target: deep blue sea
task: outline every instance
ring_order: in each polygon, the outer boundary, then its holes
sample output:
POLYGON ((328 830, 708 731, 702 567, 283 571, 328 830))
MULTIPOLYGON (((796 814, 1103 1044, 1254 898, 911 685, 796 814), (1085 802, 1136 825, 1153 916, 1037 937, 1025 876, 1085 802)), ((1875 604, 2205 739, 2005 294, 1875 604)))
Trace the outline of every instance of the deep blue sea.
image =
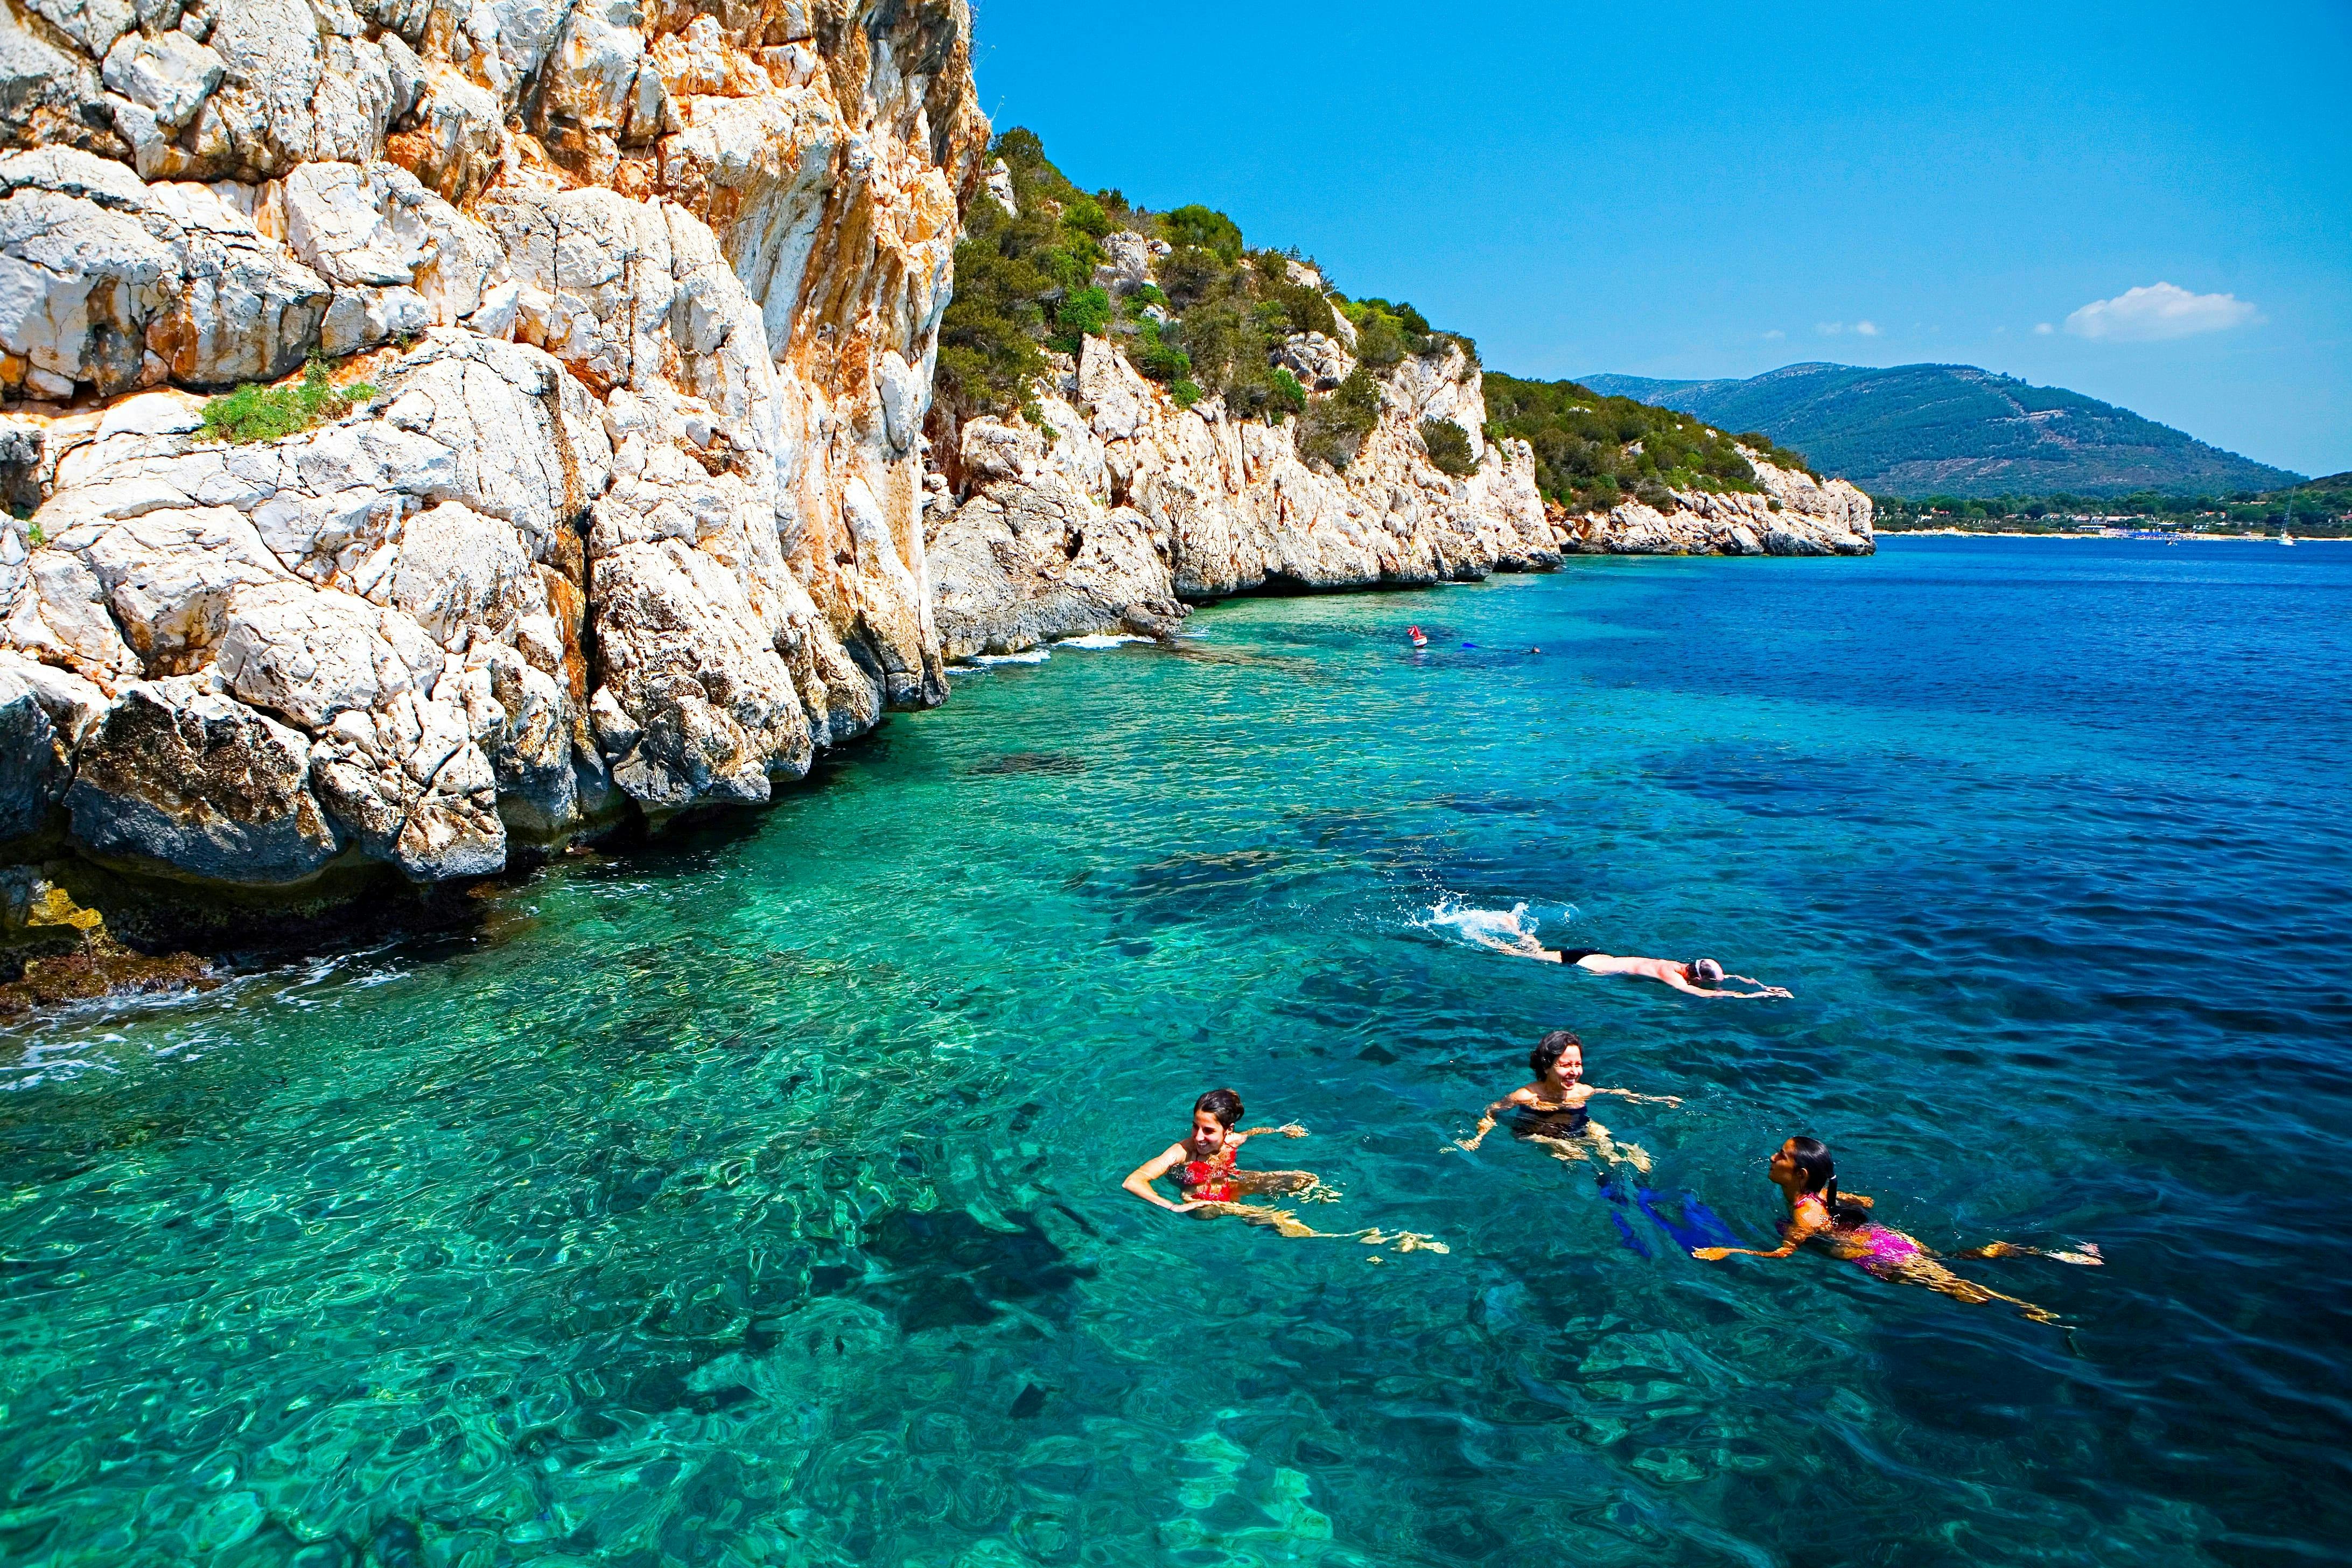
POLYGON ((677 833, 641 853, 573 858, 488 896, 477 928, 252 973, 209 995, 62 1014, 0 1034, 0 1552, 13 1564, 1688 1564, 2340 1563, 2352 1539, 2352 1233, 2343 1162, 2352 1148, 2352 844, 2343 809, 2352 735, 2352 546, 1888 539, 1874 560, 1575 560, 1559 573, 1414 594, 1237 601, 1197 614, 1181 646, 1075 649, 959 677, 946 708, 904 716, 769 811, 677 833), (2097 1243, 2104 1269, 2017 1258, 1954 1267, 2061 1314, 2065 1329, 1874 1279, 1824 1256, 1699 1264, 1675 1243, 1703 1206, 1749 1244, 1769 1246, 1779 1203, 1762 1162, 1791 1132, 1826 1139, 1846 1184, 1927 1245, 2097 1243), (1215 1085, 1313 1135, 1244 1154, 1321 1174, 1314 1238, 1147 1208, 1118 1189, 1215 1085), (1598 1109, 1653 1164, 1646 1178, 1496 1135, 1474 1155, 1451 1147, 1559 1026, 1582 1034, 1591 1080, 1685 1100, 1598 1109), (1553 944, 1722 961, 1795 991, 1790 1002, 1705 1002, 1499 954, 1472 939, 1511 918, 1553 944))

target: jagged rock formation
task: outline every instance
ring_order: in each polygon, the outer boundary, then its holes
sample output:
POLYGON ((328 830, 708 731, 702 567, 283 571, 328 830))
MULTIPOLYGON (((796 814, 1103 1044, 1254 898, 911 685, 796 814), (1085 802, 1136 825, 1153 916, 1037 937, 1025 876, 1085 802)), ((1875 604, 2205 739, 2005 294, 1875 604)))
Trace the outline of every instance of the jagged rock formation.
POLYGON ((1640 501, 1623 502, 1601 514, 1563 518, 1563 550, 1585 553, 1774 555, 1854 555, 1874 553, 1873 506, 1866 495, 1843 479, 1822 480, 1803 472, 1774 466, 1753 449, 1741 447, 1761 492, 1674 490, 1675 510, 1666 513, 1640 501))
POLYGON ((962 426, 960 458, 967 492, 959 503, 939 484, 926 533, 938 590, 936 611, 943 654, 951 658, 1024 648, 1055 638, 1125 628, 1160 632, 1183 615, 1182 603, 1275 587, 1291 590, 1421 584, 1559 563, 1558 531, 1546 520, 1524 444, 1487 448, 1476 475, 1453 479, 1431 464, 1417 430, 1423 419, 1448 419, 1479 439, 1479 374, 1455 345, 1429 359, 1407 359, 1383 380, 1379 422, 1340 473, 1298 456, 1297 424, 1230 420, 1213 398, 1185 410, 1101 338, 1087 338, 1076 363, 1037 400, 1046 427, 982 418, 962 426))
MULTIPOLYGON (((108 887, 184 885, 250 909, 327 904, 394 875, 424 886, 500 870, 520 852, 629 820, 760 801, 895 706, 941 700, 943 659, 1122 626, 1165 632, 1193 601, 1247 591, 1419 584, 1551 564, 1571 549, 1867 549, 1867 502, 1784 473, 1763 497, 1704 495, 1664 518, 1631 506, 1596 521, 1547 516, 1525 444, 1486 442, 1478 369, 1443 335, 1384 372, 1339 440, 1178 401, 1097 338, 1038 390, 1039 423, 932 418, 932 372, 961 213, 981 190, 1013 200, 973 102, 963 0, 0 0, 0 482, 14 514, 0 523, 0 861, 100 868, 108 887), (200 395, 326 363, 343 388, 319 426, 250 445, 215 439, 200 395)), ((1364 386, 1347 321, 1278 345, 1283 368, 1318 397, 1364 386)), ((1111 235, 1099 285, 1132 296, 1170 248, 1132 233, 1111 235)))
POLYGON ((627 816, 758 800, 895 705, 936 702, 945 694, 921 533, 922 426, 961 205, 977 186, 987 127, 973 105, 962 1, 802 0, 545 6, 517 0, 27 0, 1 9, 0 324, 0 469, 39 510, 0 528, 0 851, 20 858, 62 844, 120 870, 302 896, 345 873, 387 867, 423 883, 499 869, 516 850, 627 816), (264 444, 206 439, 190 390, 287 376, 317 355, 352 356, 336 377, 375 388, 347 418, 264 444))
MULTIPOLYGON (((1454 339, 1434 336, 1431 353, 1406 357, 1380 375, 1377 421, 1340 468, 1301 453, 1300 423, 1232 419, 1213 397, 1187 409, 1137 370, 1109 339, 1091 336, 1035 392, 1036 421, 977 418, 961 426, 953 472, 933 474, 926 533, 941 650, 950 659, 1021 650, 1059 638, 1125 630, 1164 636, 1192 603, 1243 593, 1412 585, 1556 566, 1565 553, 1861 554, 1873 551, 1870 501, 1852 486, 1773 467, 1748 452, 1761 492, 1677 491, 1672 513, 1631 501, 1598 516, 1571 516, 1543 502, 1527 442, 1487 440, 1480 373, 1454 339), (1477 461, 1474 472, 1451 476, 1433 462, 1423 430, 1431 420, 1460 428, 1477 461)), ((1348 339, 1300 332, 1281 348, 1280 362, 1310 391, 1329 395, 1358 367, 1348 339)), ((1112 234, 1097 281, 1123 295, 1150 282, 1154 253, 1138 234, 1112 234)))

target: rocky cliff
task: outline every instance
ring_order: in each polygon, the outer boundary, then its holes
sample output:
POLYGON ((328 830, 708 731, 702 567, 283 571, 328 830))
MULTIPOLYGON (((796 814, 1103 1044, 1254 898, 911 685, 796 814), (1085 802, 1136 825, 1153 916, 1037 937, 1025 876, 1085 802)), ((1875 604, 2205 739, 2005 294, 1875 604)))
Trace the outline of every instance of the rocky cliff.
MULTIPOLYGON (((1852 486, 1776 467, 1747 450, 1757 490, 1670 490, 1668 510, 1633 500, 1586 516, 1545 504, 1528 442, 1488 439, 1481 373, 1458 339, 1437 333, 1371 378, 1379 402, 1368 432, 1331 459, 1303 450, 1315 407, 1339 395, 1360 367, 1347 315, 1330 312, 1334 333, 1294 332, 1273 356, 1310 396, 1306 415, 1280 421, 1235 416, 1215 396, 1189 405, 1139 371, 1112 336, 1088 334, 1037 384, 1025 417, 980 417, 962 424, 946 472, 933 475, 926 532, 941 649, 949 659, 1022 650, 1055 638, 1122 630, 1164 635, 1190 604, 1240 593, 1414 585, 1555 566, 1566 553, 1860 554, 1873 551, 1870 501, 1852 486), (1442 465, 1432 441, 1453 446, 1468 459, 1442 465)), ((1157 295, 1155 260, 1171 248, 1125 231, 1102 240, 1109 258, 1096 278, 1116 301, 1157 295)), ((1003 165, 992 171, 989 200, 1012 204, 1003 165)), ((1290 262, 1290 281, 1320 289, 1314 269, 1290 262)))
POLYGON ((1193 602, 1235 593, 1420 584, 1552 564, 1572 550, 1866 551, 1869 507, 1856 494, 1764 468, 1760 494, 1692 493, 1587 518, 1546 509, 1527 443, 1487 439, 1479 370, 1465 342, 1374 312, 1363 344, 1311 267, 1242 249, 1229 219, 1199 208, 1169 280, 1180 305, 1227 289, 1185 322, 1153 303, 1170 245, 1083 216, 1100 270, 1022 339, 1021 415, 933 407, 934 374, 961 218, 983 189, 1010 215, 1015 196, 973 103, 963 0, 0 0, 0 858, 247 909, 326 907, 385 881, 426 886, 484 875, 585 832, 766 798, 893 707, 941 700, 944 660, 1121 626, 1164 634, 1193 602), (1068 325, 1117 298, 1126 340, 1160 354, 1153 380, 1108 336, 1068 325), (1219 395, 1203 395, 1167 330, 1204 357, 1224 341, 1219 395), (1287 310, 1318 330, 1265 327, 1287 310))
MULTIPOLYGON (((1458 348, 1404 363, 1381 380, 1378 422, 1342 472, 1299 456, 1297 420, 1276 425, 1230 417, 1214 398, 1185 409, 1103 339, 1089 337, 1050 385, 1038 387, 1039 422, 976 419, 961 426, 962 499, 939 483, 925 533, 939 589, 935 605, 943 653, 950 658, 1020 649, 1059 637, 1124 629, 1162 633, 1184 614, 1184 603, 1248 592, 1423 584, 1559 563, 1559 531, 1547 521, 1524 447, 1487 448, 1477 473, 1452 478, 1432 464, 1418 430, 1423 420, 1444 420, 1480 440, 1479 376, 1458 348)), ((1322 361, 1325 378, 1335 382, 1353 367, 1328 340, 1297 344, 1301 362, 1322 361)))
POLYGON ((0 451, 14 498, 38 509, 0 525, 0 849, 18 860, 63 846, 124 871, 299 898, 389 868, 420 883, 499 870, 517 850, 631 816, 760 800, 895 704, 935 702, 945 693, 922 537, 920 434, 961 205, 977 184, 988 129, 972 102, 962 0, 761 0, 757 3, 481 0, 9 0, 1 5, 0 377, 12 405, 0 451), (275 440, 228 444, 202 427, 198 392, 286 377, 325 355, 343 416, 275 440))

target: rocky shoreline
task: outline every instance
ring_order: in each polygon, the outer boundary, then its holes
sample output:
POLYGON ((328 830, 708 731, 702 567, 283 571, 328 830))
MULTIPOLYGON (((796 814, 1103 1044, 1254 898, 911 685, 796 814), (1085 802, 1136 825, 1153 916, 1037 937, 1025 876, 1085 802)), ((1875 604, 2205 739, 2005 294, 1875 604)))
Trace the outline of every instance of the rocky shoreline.
MULTIPOLYGON (((897 708, 942 701, 947 661, 1110 630, 1165 636, 1193 604, 1236 593, 1407 585, 1548 567, 1570 552, 1867 552, 1871 511, 1858 491, 1759 464, 1760 492, 1677 495, 1670 513, 1632 502, 1590 519, 1546 510, 1525 444, 1486 441, 1477 367, 1454 346, 1382 371, 1378 424, 1342 471, 1301 458, 1291 428, 1179 404, 1099 338, 1059 361, 1031 420, 942 421, 930 385, 961 215, 990 188, 964 5, 770 3, 751 11, 549 10, 504 0, 445 10, 342 0, 170 0, 112 10, 40 0, 0 13, 14 88, 0 100, 0 859, 84 900, 142 947, 201 927, 301 929, 358 901, 421 900, 585 841, 699 812, 761 804, 897 708), (205 394, 300 377, 307 363, 331 416, 273 438, 235 442, 205 425, 205 394), (1474 471, 1441 472, 1418 433, 1437 419, 1470 437, 1474 471)), ((1349 342, 1306 333, 1286 353, 1306 386, 1327 389, 1352 365, 1349 342)), ((1148 283, 1153 259, 1129 245, 1115 286, 1148 283)))

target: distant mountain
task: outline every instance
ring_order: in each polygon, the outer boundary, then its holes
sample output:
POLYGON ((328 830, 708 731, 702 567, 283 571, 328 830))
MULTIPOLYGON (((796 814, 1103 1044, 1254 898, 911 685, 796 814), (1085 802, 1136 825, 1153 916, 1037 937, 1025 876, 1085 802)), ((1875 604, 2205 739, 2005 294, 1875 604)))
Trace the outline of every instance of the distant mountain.
POLYGON ((2146 489, 2180 496, 2265 490, 2298 482, 2303 477, 2224 451, 2137 414, 2065 389, 2042 387, 1969 365, 1916 364, 1878 369, 1808 362, 1743 380, 1676 381, 1605 374, 1578 378, 1592 391, 1686 412, 1725 430, 1755 430, 1802 453, 1823 473, 1845 478, 1870 492, 1907 498, 1944 495, 1970 499, 2057 493, 2107 497, 2146 489))

